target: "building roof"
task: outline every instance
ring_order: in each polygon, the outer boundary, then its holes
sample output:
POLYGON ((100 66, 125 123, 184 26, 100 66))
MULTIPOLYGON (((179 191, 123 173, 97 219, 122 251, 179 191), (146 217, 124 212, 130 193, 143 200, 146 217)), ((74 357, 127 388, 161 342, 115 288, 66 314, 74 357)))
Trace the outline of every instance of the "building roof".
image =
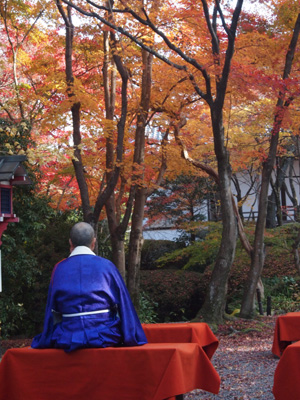
POLYGON ((28 176, 27 171, 21 163, 27 159, 25 155, 14 155, 12 156, 0 156, 0 183, 5 181, 10 183, 14 185, 32 184, 32 182, 28 176))

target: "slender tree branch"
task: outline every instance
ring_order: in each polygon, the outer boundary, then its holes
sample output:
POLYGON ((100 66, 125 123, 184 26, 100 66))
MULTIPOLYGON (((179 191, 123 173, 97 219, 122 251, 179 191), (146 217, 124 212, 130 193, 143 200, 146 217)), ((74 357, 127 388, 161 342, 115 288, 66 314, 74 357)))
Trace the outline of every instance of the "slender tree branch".
POLYGON ((205 17, 207 26, 209 30, 211 37, 212 42, 213 54, 215 55, 219 54, 219 41, 215 30, 212 25, 210 21, 209 11, 208 7, 207 2, 206 0, 201 0, 203 7, 205 17))
POLYGON ((11 121, 13 122, 17 121, 15 119, 9 110, 4 104, 0 102, 0 106, 6 113, 11 121))
POLYGON ((231 32, 226 23, 222 10, 220 6, 220 2, 219 0, 215 0, 216 6, 216 8, 220 16, 222 23, 222 25, 224 29, 228 36, 231 35, 231 32))
MULTIPOLYGON (((73 3, 67 0, 62 0, 64 3, 69 5, 75 9, 83 15, 95 18, 99 20, 104 24, 108 26, 112 29, 122 34, 130 39, 139 46, 164 62, 173 67, 179 70, 187 71, 186 65, 180 65, 172 62, 167 58, 154 50, 150 47, 146 45, 135 37, 135 36, 131 34, 123 28, 116 25, 102 17, 98 14, 94 12, 88 12, 77 6, 73 3)), ((128 12, 126 9, 124 12, 128 12)), ((106 9, 102 7, 101 9, 106 9)))
POLYGON ((232 18, 230 30, 230 34, 228 34, 228 45, 224 64, 221 78, 219 83, 217 83, 218 89, 216 101, 220 109, 223 108, 226 93, 226 89, 229 77, 231 62, 233 56, 234 50, 235 38, 237 27, 238 22, 242 7, 243 3, 243 0, 238 0, 232 18))
MULTIPOLYGON (((177 143, 181 148, 182 152, 182 157, 197 168, 202 170, 208 174, 216 183, 218 186, 220 182, 218 173, 210 166, 197 161, 190 157, 188 152, 179 136, 180 129, 187 122, 183 119, 178 123, 173 125, 174 127, 174 133, 175 139, 177 143)), ((237 219, 239 235, 241 241, 244 248, 250 256, 251 252, 252 254, 253 249, 245 233, 243 225, 238 210, 233 194, 231 197, 234 211, 235 215, 237 219)))

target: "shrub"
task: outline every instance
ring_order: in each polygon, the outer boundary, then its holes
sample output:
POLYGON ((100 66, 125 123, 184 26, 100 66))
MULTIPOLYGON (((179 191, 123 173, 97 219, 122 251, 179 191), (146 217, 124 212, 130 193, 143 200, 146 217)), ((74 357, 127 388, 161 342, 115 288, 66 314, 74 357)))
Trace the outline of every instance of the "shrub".
POLYGON ((139 318, 142 324, 143 323, 156 323, 158 320, 158 316, 156 310, 155 312, 155 308, 157 308, 158 304, 154 302, 150 299, 149 295, 143 291, 140 292, 139 309, 139 318))
POLYGON ((297 311, 299 310, 299 306, 300 296, 299 292, 300 286, 300 277, 284 276, 281 277, 275 276, 271 278, 263 279, 265 290, 265 296, 264 303, 266 307, 266 300, 269 295, 271 298, 271 306, 274 311, 275 309, 277 313, 283 313, 297 311))
POLYGON ((204 286, 201 278, 202 274, 191 271, 165 270, 153 270, 151 271, 141 271, 141 288, 157 305, 155 309, 158 318, 158 322, 182 321, 189 320, 195 317, 202 304, 204 299, 203 295, 204 291, 204 286))
MULTIPOLYGON (((156 269, 157 265, 156 263, 159 258, 163 256, 167 253, 171 253, 175 251, 179 248, 181 248, 184 246, 181 244, 173 241, 167 240, 145 240, 142 248, 141 259, 141 270, 151 270, 156 269)), ((172 269, 181 268, 183 264, 175 261, 172 264, 172 269)))
POLYGON ((204 272, 207 266, 215 261, 219 248, 221 237, 221 224, 215 223, 202 223, 202 239, 194 242, 187 247, 182 249, 182 248, 177 249, 162 256, 157 261, 157 265, 160 267, 164 267, 174 264, 181 265, 182 269, 187 269, 200 272, 204 272))
POLYGON ((46 227, 53 214, 53 210, 49 207, 47 199, 36 196, 34 192, 29 188, 19 187, 14 192, 14 210, 20 219, 20 222, 16 224, 9 224, 2 236, 3 291, 0 295, 0 316, 1 332, 4 337, 12 335, 31 332, 35 313, 40 305, 40 299, 36 298, 35 285, 41 278, 41 272, 39 263, 33 252, 39 241, 39 236, 46 227))
MULTIPOLYGON (((198 241, 187 247, 166 254, 156 261, 159 266, 167 266, 173 263, 183 263, 183 268, 189 271, 193 271, 203 272, 201 279, 201 298, 204 298, 212 272, 219 247, 221 235, 221 224, 215 223, 208 223, 204 225, 203 232, 207 231, 202 240, 198 241)), ((293 277, 297 276, 292 250, 292 245, 298 233, 299 225, 298 223, 286 225, 272 229, 266 230, 265 236, 266 254, 265 263, 262 275, 265 283, 266 279, 286 276, 293 277)), ((242 247, 238 239, 235 258, 230 273, 228 282, 227 311, 231 312, 235 309, 240 307, 241 301, 251 262, 250 257, 242 247)), ((272 293, 272 308, 287 309, 296 308, 295 299, 289 300, 283 305, 282 295, 272 293)), ((244 228, 251 242, 254 234, 254 225, 250 224, 244 228)), ((286 290, 289 284, 284 280, 286 290)), ((182 308, 178 303, 178 309, 182 308)), ((162 291, 166 290, 161 286, 162 291)))

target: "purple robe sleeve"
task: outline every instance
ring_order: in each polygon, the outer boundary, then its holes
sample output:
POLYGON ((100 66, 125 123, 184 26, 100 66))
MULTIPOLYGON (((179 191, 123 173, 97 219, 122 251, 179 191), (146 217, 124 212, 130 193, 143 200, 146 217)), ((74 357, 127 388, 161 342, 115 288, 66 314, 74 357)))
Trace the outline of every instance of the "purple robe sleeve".
POLYGON ((115 272, 116 286, 119 293, 118 311, 120 316, 122 329, 123 341, 125 346, 132 346, 141 345, 147 343, 147 340, 139 319, 133 304, 126 286, 119 272, 115 266, 115 272))
POLYGON ((53 330, 54 325, 53 322, 53 318, 51 310, 52 308, 52 287, 51 283, 50 283, 48 291, 48 295, 46 309, 45 313, 44 322, 43 332, 39 334, 34 337, 32 342, 31 345, 32 348, 51 348, 51 341, 53 330))

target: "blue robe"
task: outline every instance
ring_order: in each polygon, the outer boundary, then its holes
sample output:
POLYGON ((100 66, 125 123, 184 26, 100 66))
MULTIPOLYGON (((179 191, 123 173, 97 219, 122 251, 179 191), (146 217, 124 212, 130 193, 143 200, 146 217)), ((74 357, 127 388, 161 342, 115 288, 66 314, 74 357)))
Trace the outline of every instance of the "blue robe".
POLYGON ((33 338, 31 348, 61 348, 68 352, 80 348, 117 346, 115 345, 132 346, 141 345, 148 342, 124 282, 115 265, 108 260, 97 256, 92 253, 73 255, 57 264, 54 268, 49 288, 43 332, 33 338), (62 316, 62 314, 74 314, 102 310, 109 309, 109 312, 76 316, 62 316))

